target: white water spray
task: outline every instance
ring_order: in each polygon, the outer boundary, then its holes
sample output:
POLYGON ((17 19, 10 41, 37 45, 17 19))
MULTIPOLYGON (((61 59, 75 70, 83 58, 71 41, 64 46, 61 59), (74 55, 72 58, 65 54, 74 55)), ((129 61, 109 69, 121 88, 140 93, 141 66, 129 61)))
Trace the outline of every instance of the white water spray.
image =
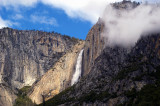
POLYGON ((76 69, 71 82, 71 85, 76 84, 74 83, 78 82, 79 77, 81 76, 81 72, 82 60, 83 49, 82 49, 79 54, 78 59, 77 57, 76 69))

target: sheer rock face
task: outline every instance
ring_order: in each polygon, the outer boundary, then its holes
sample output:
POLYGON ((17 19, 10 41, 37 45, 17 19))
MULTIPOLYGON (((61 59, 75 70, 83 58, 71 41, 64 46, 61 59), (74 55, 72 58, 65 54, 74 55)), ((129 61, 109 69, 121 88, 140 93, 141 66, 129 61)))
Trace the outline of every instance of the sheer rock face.
MULTIPOLYGON (((102 38, 100 36, 103 31, 104 27, 103 23, 98 23, 92 27, 87 36, 85 43, 83 58, 83 76, 79 82, 71 88, 66 90, 58 95, 54 99, 54 97, 45 104, 47 105, 56 104, 55 100, 61 101, 57 105, 67 106, 72 105, 76 105, 83 104, 83 106, 88 106, 88 105, 92 106, 97 105, 116 106, 116 105, 125 103, 129 103, 131 99, 135 100, 140 98, 136 97, 132 98, 130 94, 127 95, 126 93, 135 90, 135 92, 141 91, 144 86, 152 84, 156 86, 157 81, 160 78, 155 75, 160 72, 160 33, 154 33, 144 37, 140 38, 134 46, 130 48, 124 48, 118 45, 113 47, 107 46, 107 44, 104 48, 104 43, 102 38)), ((121 4, 120 8, 125 9, 126 7, 121 4)), ((139 5, 136 2, 135 7, 139 5)))
MULTIPOLYGON (((133 99, 134 92, 130 91, 134 90, 137 92, 141 91, 144 86, 152 84, 156 86, 157 80, 159 80, 158 74, 160 72, 160 33, 148 35, 138 40, 134 47, 128 48, 124 48, 117 45, 113 47, 108 46, 104 46, 103 40, 100 39, 100 35, 103 30, 104 25, 98 22, 90 31, 87 36, 85 43, 83 58, 83 76, 80 81, 69 89, 68 89, 46 102, 46 105, 53 105, 51 104, 65 106, 74 105, 93 106, 97 105, 112 106, 121 105, 124 103, 129 103, 131 98, 134 101, 139 98, 135 96, 133 99), (131 95, 126 93, 131 92, 131 95)), ((128 5, 119 4, 121 9, 126 9, 128 5)), ((135 7, 140 4, 135 3, 135 7)), ((118 4, 114 4, 117 6, 118 4)), ((129 3, 131 2, 126 2, 129 3)))
POLYGON ((0 106, 13 106, 14 102, 14 101, 16 98, 16 96, 11 89, 1 84, 0 85, 0 106))
POLYGON ((83 76, 86 76, 90 71, 92 66, 94 66, 94 62, 95 60, 100 54, 103 50, 104 46, 104 40, 101 35, 103 33, 104 25, 102 21, 101 20, 100 18, 99 21, 93 26, 89 32, 85 41, 84 51, 83 58, 83 76))
MULTIPOLYGON (((135 89, 135 92, 141 91, 142 88, 146 85, 150 85, 152 84, 156 86, 157 84, 157 80, 159 80, 159 77, 154 74, 159 73, 160 69, 160 34, 153 34, 141 38, 136 44, 135 46, 129 49, 123 48, 118 46, 112 47, 105 47, 101 54, 97 57, 91 70, 89 74, 88 74, 84 77, 74 86, 60 95, 58 95, 60 101, 62 101, 63 105, 73 105, 84 104, 84 106, 88 106, 89 105, 93 106, 96 105, 101 104, 109 106, 115 106, 119 104, 128 103, 129 103, 130 99, 137 100, 139 99, 135 95, 134 99, 129 95, 131 94, 126 94, 126 92, 130 92, 135 89)), ((48 104, 55 103, 54 100, 58 100, 53 98, 53 99, 48 102, 46 102, 46 106, 48 104)))
MULTIPOLYGON (((85 42, 84 52, 83 59, 83 76, 86 76, 91 70, 92 66, 94 66, 95 60, 102 52, 105 46, 105 42, 107 42, 106 36, 104 39, 103 34, 104 32, 103 31, 105 30, 105 26, 103 21, 100 17, 98 21, 93 27, 92 27, 87 36, 85 42)), ((128 10, 136 8, 138 5, 139 7, 139 3, 135 2, 127 1, 122 1, 124 2, 120 2, 111 4, 114 8, 119 10, 120 11, 124 10, 128 10)))
POLYGON ((5 29, 0 29, 0 83, 2 83, 6 82, 13 88, 21 88, 24 86, 30 86, 41 76, 49 69, 53 66, 53 65, 64 53, 66 51, 71 48, 75 43, 76 45, 76 41, 71 38, 66 36, 61 36, 60 34, 56 33, 50 33, 39 31, 21 31, 8 28, 3 28, 5 29))
POLYGON ((31 100, 37 104, 39 104, 43 102, 42 99, 42 95, 44 95, 46 101, 47 100, 51 98, 55 95, 57 94, 69 86, 71 86, 71 81, 75 68, 75 66, 77 59, 79 53, 84 46, 84 41, 79 41, 72 49, 66 52, 66 54, 61 57, 49 71, 45 73, 39 81, 33 85, 33 86, 30 93, 28 94, 31 100))
MULTIPOLYGON (((152 74, 158 71, 159 71, 159 67, 160 61, 160 34, 153 34, 146 37, 141 38, 134 47, 129 49, 125 49, 121 47, 106 47, 100 55, 96 60, 91 72, 85 77, 85 80, 81 80, 76 86, 74 91, 75 91, 77 95, 76 96, 81 98, 82 97, 88 93, 93 92, 96 94, 100 94, 102 91, 104 94, 104 91, 109 93, 110 97, 104 97, 100 100, 97 99, 98 102, 103 101, 106 105, 110 105, 112 106, 126 102, 128 102, 128 98, 126 97, 125 92, 135 89, 139 92, 145 85, 150 84, 155 84, 157 79, 152 76, 152 74)), ((70 92, 74 95, 70 96, 76 95, 72 92, 70 92)))

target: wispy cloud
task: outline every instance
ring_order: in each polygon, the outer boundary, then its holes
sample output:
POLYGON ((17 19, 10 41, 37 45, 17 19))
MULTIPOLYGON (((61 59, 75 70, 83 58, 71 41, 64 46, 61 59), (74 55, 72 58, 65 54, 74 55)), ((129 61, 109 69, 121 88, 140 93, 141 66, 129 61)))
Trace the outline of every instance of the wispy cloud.
POLYGON ((120 1, 122 0, 41 0, 43 4, 49 5, 55 8, 59 8, 65 11, 65 13, 69 16, 73 18, 78 18, 89 21, 92 23, 95 23, 98 19, 104 10, 106 6, 109 2, 120 1))
POLYGON ((32 22, 34 23, 38 23, 50 25, 58 26, 57 20, 53 17, 49 18, 50 17, 36 15, 31 15, 30 17, 32 22))
POLYGON ((0 28, 7 27, 12 25, 12 22, 11 22, 7 20, 2 19, 0 15, 0 28))
MULTIPOLYGON (((58 8, 63 10, 69 17, 74 18, 78 18, 82 20, 86 20, 92 23, 93 24, 97 22, 98 18, 102 16, 103 12, 105 9, 107 4, 110 3, 122 1, 123 0, 0 0, 0 7, 3 7, 12 9, 12 7, 16 8, 21 7, 33 7, 38 3, 42 3, 46 5, 48 5, 54 8, 58 8)), ((42 16, 33 16, 31 17, 35 20, 33 21, 36 22, 36 20, 40 20, 41 18, 41 21, 37 21, 37 22, 45 24, 49 24, 52 25, 52 24, 56 26, 57 24, 57 20, 56 22, 55 18, 50 18, 42 16), (48 20, 45 20, 46 19, 48 20)), ((155 1, 160 2, 160 0, 144 0, 145 1, 152 2, 150 1, 155 2, 155 1)), ((141 2, 142 0, 135 0, 141 2)), ((17 18, 22 18, 19 16, 17 16, 17 18)), ((18 8, 17 10, 19 10, 18 8)))
POLYGON ((9 6, 13 7, 22 6, 32 6, 38 2, 38 0, 0 0, 0 6, 5 6, 5 7, 9 6))
POLYGON ((40 2, 44 4, 52 6, 54 8, 58 8, 63 10, 69 17, 74 18, 80 18, 80 19, 89 21, 94 24, 103 12, 103 11, 108 3, 118 1, 122 1, 120 0, 1 0, 0 6, 10 7, 27 6, 33 6, 37 3, 40 2))
POLYGON ((156 5, 152 5, 148 4, 150 5, 141 5, 134 9, 126 11, 120 11, 116 9, 115 9, 109 5, 104 13, 103 20, 105 24, 105 30, 103 34, 102 35, 107 38, 107 45, 120 45, 125 47, 132 46, 143 36, 147 35, 149 33, 153 33, 160 32, 160 19, 159 21, 160 13, 160 7, 159 7, 156 5))
POLYGON ((20 14, 17 14, 11 17, 13 18, 11 19, 18 20, 25 18, 20 14))
MULTIPOLYGON (((66 14, 71 17, 79 18, 90 21, 90 22, 94 24, 95 23, 97 22, 98 18, 102 16, 103 12, 105 9, 107 5, 107 4, 117 2, 123 1, 121 0, 41 0, 41 2, 45 4, 50 5, 55 8, 59 8, 65 11, 66 14)), ((160 0, 143 0, 144 2, 146 1, 149 2, 160 2, 160 0)), ((136 0, 137 1, 141 2, 142 0, 136 0)), ((134 0, 130 0, 133 1, 134 1, 134 0)))

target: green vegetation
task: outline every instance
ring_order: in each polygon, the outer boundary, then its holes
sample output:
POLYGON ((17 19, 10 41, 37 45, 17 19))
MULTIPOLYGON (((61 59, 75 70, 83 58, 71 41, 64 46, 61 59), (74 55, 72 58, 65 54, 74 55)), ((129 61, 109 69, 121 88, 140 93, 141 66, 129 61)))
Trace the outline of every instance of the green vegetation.
POLYGON ((154 77, 156 80, 156 85, 159 86, 160 86, 160 65, 156 67, 156 72, 151 73, 150 76, 154 77))
MULTIPOLYGON (((142 70, 144 65, 152 64, 145 61, 142 62, 143 56, 141 55, 138 56, 133 57, 129 60, 130 62, 131 63, 127 66, 122 68, 121 72, 120 70, 119 72, 115 78, 112 80, 121 80, 127 77, 128 74, 135 71, 140 70, 142 70)), ((147 73, 143 73, 145 74, 138 76, 135 78, 133 78, 134 82, 136 79, 138 81, 142 80, 142 77, 147 73)))
POLYGON ((74 37, 72 37, 72 41, 77 42, 78 42, 79 39, 78 39, 74 37))
MULTIPOLYGON (((90 102, 101 101, 105 98, 109 98, 111 96, 108 92, 108 90, 106 91, 101 92, 98 94, 94 91, 93 91, 88 92, 90 93, 84 94, 79 98, 69 98, 69 95, 67 95, 71 93, 69 92, 74 92, 74 86, 70 87, 63 91, 57 95, 55 96, 51 99, 45 102, 47 103, 44 103, 48 106, 56 106, 62 104, 72 102, 76 102, 77 100, 79 104, 80 103, 86 102, 86 103, 90 102)), ((38 105, 40 106, 44 105, 42 104, 38 105)))
MULTIPOLYGON (((149 73, 149 72, 144 73, 134 78, 131 78, 135 81, 141 81, 144 76, 150 77, 151 79, 155 79, 155 83, 145 85, 140 91, 135 90, 137 89, 133 89, 130 91, 128 91, 121 95, 125 95, 128 99, 124 104, 120 104, 119 106, 127 105, 128 106, 160 106, 160 70, 160 66, 158 66, 153 68, 157 69, 156 70, 156 72, 149 73)), ((116 93, 110 94, 109 95, 108 90, 104 91, 99 90, 99 93, 93 90, 88 93, 84 94, 82 94, 80 98, 69 98, 69 97, 72 92, 74 96, 75 91, 75 87, 73 86, 65 90, 48 101, 46 103, 47 106, 56 106, 62 104, 71 102, 76 103, 80 105, 84 102, 88 103, 98 101, 105 102, 110 98, 115 98, 117 97, 116 93)), ((133 64, 131 64, 127 67, 123 68, 124 69, 117 74, 116 79, 122 79, 126 77, 130 72, 133 72, 140 69, 141 70, 142 70, 142 66, 149 64, 150 63, 140 62, 133 62, 133 64)), ((101 85, 100 84, 97 88, 97 89, 101 89, 101 85)), ((42 106, 42 104, 40 105, 42 106)))
POLYGON ((133 89, 132 90, 125 93, 125 94, 129 99, 130 100, 126 103, 124 104, 127 104, 129 106, 160 106, 160 76, 159 78, 160 74, 160 66, 156 67, 156 72, 154 72, 148 75, 150 75, 150 76, 155 78, 156 80, 155 84, 148 84, 143 87, 140 91, 135 91, 137 90, 133 89))
POLYGON ((73 42, 77 43, 79 39, 75 38, 76 37, 71 37, 67 35, 63 35, 65 39, 67 39, 71 42, 73 42))
POLYGON ((132 89, 132 90, 125 93, 125 94, 129 99, 129 101, 123 104, 124 106, 124 104, 130 106, 160 106, 160 87, 152 84, 149 84, 145 86, 141 89, 142 90, 138 92, 134 89, 132 89))
POLYGON ((155 85, 146 85, 146 87, 145 85, 139 93, 138 91, 138 95, 136 100, 134 104, 141 106, 159 106, 160 104, 160 87, 156 87, 155 85))
POLYGON ((125 78, 128 74, 128 73, 133 72, 139 69, 140 69, 141 65, 141 64, 134 63, 129 66, 122 69, 113 80, 121 80, 125 78))
POLYGON ((144 75, 144 74, 137 76, 134 78, 131 79, 134 81, 141 81, 144 75))
POLYGON ((105 98, 107 98, 111 96, 108 92, 108 90, 106 91, 104 91, 98 94, 96 92, 92 91, 87 94, 84 95, 77 100, 81 103, 86 102, 86 103, 90 102, 101 101, 105 98))
POLYGON ((31 87, 32 86, 26 86, 22 88, 19 90, 19 95, 26 96, 26 95, 31 87))
MULTIPOLYGON (((73 101, 76 99, 74 98, 68 98, 67 92, 68 93, 74 91, 74 86, 72 86, 68 88, 60 93, 56 95, 51 99, 46 102, 45 104, 48 106, 56 106, 60 104, 62 104, 68 102, 73 101), (64 96, 68 99, 63 99, 63 97, 64 96)), ((41 106, 43 106, 43 104, 38 105, 41 106)))
POLYGON ((26 86, 22 88, 21 88, 18 93, 17 100, 16 98, 14 106, 34 106, 35 105, 27 96, 28 91, 29 93, 30 87, 31 86, 26 86))

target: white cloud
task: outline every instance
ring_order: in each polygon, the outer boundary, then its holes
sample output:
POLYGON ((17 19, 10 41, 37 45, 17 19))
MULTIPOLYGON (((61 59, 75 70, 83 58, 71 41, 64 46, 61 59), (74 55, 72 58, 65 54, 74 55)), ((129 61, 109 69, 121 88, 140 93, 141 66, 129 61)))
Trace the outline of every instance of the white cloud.
POLYGON ((79 18, 90 21, 90 22, 95 23, 102 14, 102 13, 104 10, 107 4, 111 2, 118 1, 122 1, 120 0, 41 0, 42 2, 42 3, 50 5, 56 8, 59 8, 65 11, 66 14, 71 17, 78 18, 79 18))
POLYGON ((0 28, 11 26, 13 24, 11 22, 7 20, 3 20, 0 15, 0 28))
POLYGON ((104 13, 103 19, 105 23, 105 31, 103 35, 103 36, 107 38, 107 43, 111 45, 115 45, 130 46, 134 45, 137 41, 141 37, 150 33, 160 32, 160 19, 159 21, 160 13, 160 7, 158 7, 155 5, 141 5, 136 8, 132 10, 125 11, 114 9, 110 6, 107 7, 105 12, 104 13))
MULTIPOLYGON (((67 15, 74 18, 79 18, 89 21, 94 24, 94 22, 95 24, 100 16, 101 16, 107 5, 107 4, 117 2, 123 1, 121 0, 41 0, 42 3, 53 6, 53 7, 62 9, 63 10, 64 10, 67 15)), ((157 2, 160 0, 144 0, 147 1, 157 1, 157 2)), ((140 0, 135 0, 138 1, 142 1, 140 0)))
POLYGON ((0 6, 6 6, 4 7, 11 6, 15 7, 20 6, 31 6, 37 3, 39 1, 37 0, 0 0, 0 6))
POLYGON ((109 2, 122 1, 120 0, 1 0, 0 6, 3 6, 7 8, 10 7, 15 7, 17 8, 19 6, 32 6, 37 3, 40 2, 44 4, 50 5, 51 6, 55 8, 58 8, 64 10, 67 15, 73 18, 78 18, 89 21, 93 23, 95 23, 102 13, 105 8, 106 4, 111 3, 109 2))
POLYGON ((30 15, 32 16, 30 17, 32 22, 37 23, 46 24, 51 25, 58 26, 58 24, 55 18, 54 17, 50 18, 45 16, 34 15, 30 15))
MULTIPOLYGON (((52 6, 54 8, 58 8, 63 10, 69 17, 74 18, 78 18, 84 20, 86 20, 92 23, 92 24, 96 23, 98 19, 102 14, 107 4, 110 3, 122 1, 123 0, 0 0, 0 8, 1 6, 12 9, 13 8, 17 8, 20 6, 24 6, 27 7, 31 6, 32 7, 36 5, 34 4, 41 3, 52 6)), ((160 1, 158 0, 146 0, 149 1, 160 1)), ((140 0, 135 0, 138 1, 142 1, 140 0)), ((18 10, 20 9, 16 9, 18 10)))
POLYGON ((17 20, 25 18, 20 14, 17 14, 13 16, 12 15, 12 19, 17 20))

